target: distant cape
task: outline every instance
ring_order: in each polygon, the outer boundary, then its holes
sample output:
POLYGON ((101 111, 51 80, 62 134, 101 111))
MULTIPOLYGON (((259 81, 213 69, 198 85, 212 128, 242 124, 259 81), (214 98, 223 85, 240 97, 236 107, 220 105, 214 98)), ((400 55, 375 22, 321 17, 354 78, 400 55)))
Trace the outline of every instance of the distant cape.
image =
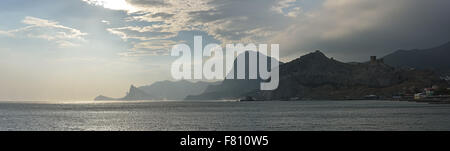
POLYGON ((103 100, 181 100, 190 95, 197 95, 203 93, 208 86, 218 84, 214 82, 192 82, 184 80, 179 81, 166 81, 156 82, 150 85, 138 87, 132 85, 127 93, 125 97, 119 98, 114 98, 108 97, 101 95, 94 99, 100 101, 103 100))

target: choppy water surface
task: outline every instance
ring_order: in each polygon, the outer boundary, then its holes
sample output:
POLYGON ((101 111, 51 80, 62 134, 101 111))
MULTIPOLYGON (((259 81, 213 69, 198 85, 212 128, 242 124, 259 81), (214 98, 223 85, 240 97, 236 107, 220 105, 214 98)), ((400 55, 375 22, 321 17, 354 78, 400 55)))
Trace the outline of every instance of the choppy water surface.
POLYGON ((134 130, 211 130, 215 131, 230 130, 296 130, 407 130, 450 130, 450 105, 436 105, 406 102, 376 101, 312 101, 290 102, 240 102, 206 101, 185 102, 181 101, 140 101, 138 102, 65 102, 61 103, 41 102, 28 103, 24 102, 0 102, 0 130, 134 130))

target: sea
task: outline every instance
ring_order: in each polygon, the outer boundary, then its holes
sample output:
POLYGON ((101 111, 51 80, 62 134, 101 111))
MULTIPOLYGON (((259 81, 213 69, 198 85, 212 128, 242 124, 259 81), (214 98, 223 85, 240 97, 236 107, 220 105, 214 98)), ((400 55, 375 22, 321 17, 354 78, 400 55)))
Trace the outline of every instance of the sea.
POLYGON ((25 101, 21 102, 14 101, 0 102, 0 131, 433 131, 450 130, 450 104, 431 104, 411 102, 387 101, 372 101, 297 101, 293 102, 285 101, 250 102, 220 101, 110 101, 103 102, 93 101, 63 101, 57 102, 51 101, 29 102, 25 101))

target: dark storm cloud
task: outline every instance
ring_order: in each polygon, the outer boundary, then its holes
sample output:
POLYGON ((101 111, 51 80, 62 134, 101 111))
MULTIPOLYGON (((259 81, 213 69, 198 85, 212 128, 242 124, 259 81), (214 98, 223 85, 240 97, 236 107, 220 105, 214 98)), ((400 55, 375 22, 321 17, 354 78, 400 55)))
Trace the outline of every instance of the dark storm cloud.
POLYGON ((325 2, 322 9, 315 12, 308 17, 300 20, 278 36, 274 41, 281 43, 284 55, 301 52, 305 52, 320 49, 340 58, 350 60, 363 60, 369 55, 383 55, 397 49, 425 48, 435 46, 450 41, 450 21, 449 17, 450 11, 450 1, 446 0, 430 0, 426 1, 420 0, 379 0, 375 1, 371 0, 330 0, 325 2))

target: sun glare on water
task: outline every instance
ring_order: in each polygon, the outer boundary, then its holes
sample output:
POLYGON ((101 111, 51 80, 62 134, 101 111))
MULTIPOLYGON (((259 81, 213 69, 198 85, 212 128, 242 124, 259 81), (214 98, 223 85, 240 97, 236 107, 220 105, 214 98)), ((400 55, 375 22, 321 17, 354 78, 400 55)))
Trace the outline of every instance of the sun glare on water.
POLYGON ((120 10, 133 11, 137 11, 137 8, 126 2, 126 0, 82 0, 90 4, 99 5, 97 6, 102 6, 102 7, 114 10, 120 10))

